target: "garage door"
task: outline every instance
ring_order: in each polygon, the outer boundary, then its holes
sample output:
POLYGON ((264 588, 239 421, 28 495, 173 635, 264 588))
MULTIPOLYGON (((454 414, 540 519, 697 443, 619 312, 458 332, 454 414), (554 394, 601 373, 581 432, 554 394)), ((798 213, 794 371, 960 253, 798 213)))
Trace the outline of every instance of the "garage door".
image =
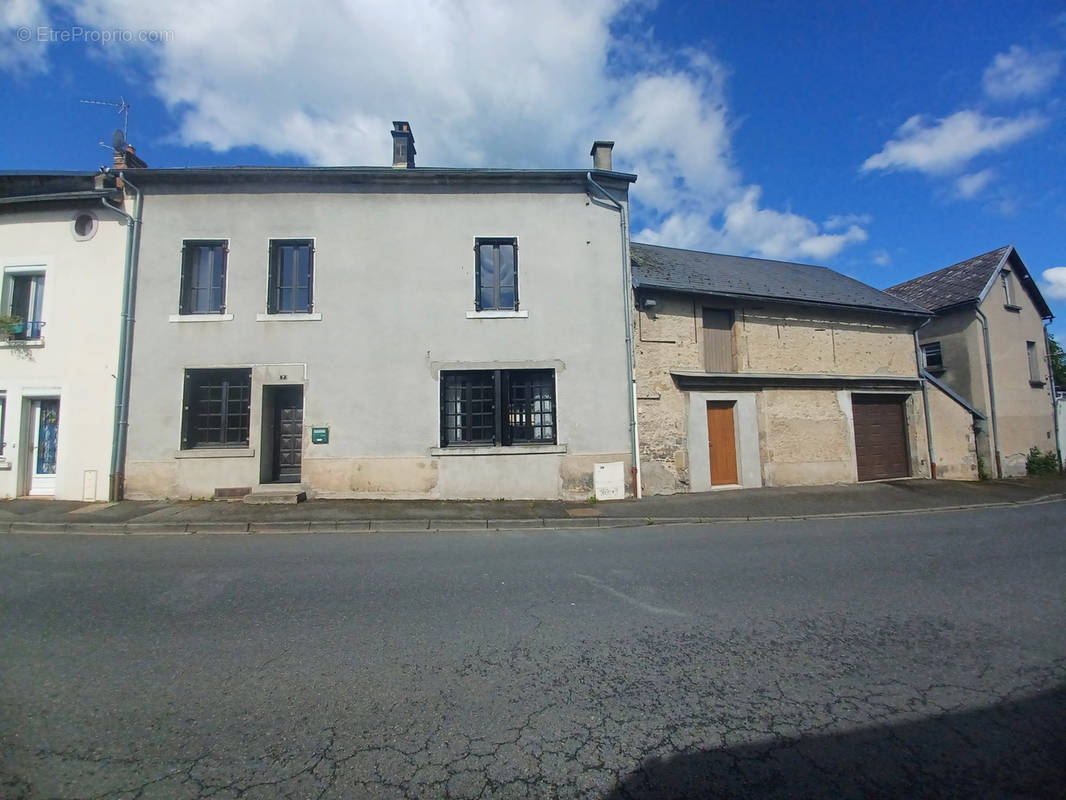
POLYGON ((858 476, 859 481, 904 477, 910 475, 906 438, 906 432, 904 408, 905 396, 883 395, 853 395, 852 400, 858 476))

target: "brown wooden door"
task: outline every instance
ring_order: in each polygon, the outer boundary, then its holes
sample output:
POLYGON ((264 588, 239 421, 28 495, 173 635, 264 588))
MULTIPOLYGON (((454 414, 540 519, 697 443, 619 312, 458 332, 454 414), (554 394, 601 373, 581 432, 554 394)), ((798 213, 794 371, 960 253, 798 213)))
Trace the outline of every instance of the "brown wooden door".
POLYGON ((710 462, 711 482, 712 486, 738 484, 738 476, 734 424, 734 402, 707 402, 708 439, 710 462))
POLYGON ((905 477, 910 474, 906 437, 904 398, 899 396, 871 395, 852 395, 858 481, 905 477))
POLYGON ((303 390, 300 386, 280 387, 275 395, 274 450, 274 462, 273 479, 278 482, 297 483, 301 481, 303 434, 303 390))
POLYGON ((733 314, 730 310, 703 308, 703 341, 704 371, 712 373, 726 373, 735 372, 732 336, 733 314))

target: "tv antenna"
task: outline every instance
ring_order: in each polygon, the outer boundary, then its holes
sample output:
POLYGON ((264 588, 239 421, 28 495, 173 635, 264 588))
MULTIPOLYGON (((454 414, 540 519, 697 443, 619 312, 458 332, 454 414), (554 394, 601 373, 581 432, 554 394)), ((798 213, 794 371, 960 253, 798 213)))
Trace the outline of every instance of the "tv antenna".
POLYGON ((87 99, 80 100, 81 103, 108 106, 117 109, 117 113, 124 115, 124 122, 122 130, 124 140, 128 131, 128 117, 130 106, 124 99, 125 98, 121 96, 118 103, 87 99))

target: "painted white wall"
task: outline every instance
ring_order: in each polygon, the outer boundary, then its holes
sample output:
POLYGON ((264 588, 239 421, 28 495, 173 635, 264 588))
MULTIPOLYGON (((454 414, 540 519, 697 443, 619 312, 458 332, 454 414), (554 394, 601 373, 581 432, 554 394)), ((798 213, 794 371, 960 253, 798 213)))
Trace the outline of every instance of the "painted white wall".
MULTIPOLYGON (((621 241, 617 212, 589 202, 582 186, 423 185, 416 190, 351 187, 321 191, 280 191, 281 187, 192 189, 165 194, 146 185, 138 289, 127 478, 129 496, 200 495, 212 487, 194 481, 199 459, 174 457, 180 445, 183 373, 186 368, 297 363, 305 366, 305 476, 314 474, 316 459, 324 470, 382 469, 381 491, 331 487, 330 494, 360 496, 512 496, 523 481, 521 459, 439 455, 439 370, 551 366, 556 374, 559 454, 529 456, 527 477, 533 496, 561 496, 561 460, 588 455, 617 457, 629 451, 621 241), (190 239, 227 239, 229 244, 226 320, 171 322, 178 311, 182 241, 190 239), (269 241, 273 238, 314 238, 314 312, 321 318, 295 321, 280 315, 265 320, 269 241), (521 318, 474 318, 474 238, 517 236, 521 318), (330 444, 310 444, 311 426, 329 426, 330 444), (438 476, 428 483, 414 479, 417 469, 438 476), (494 478, 505 467, 507 480, 494 478)), ((255 486, 259 481, 259 457, 232 459, 214 486, 255 486)), ((253 386, 250 446, 255 450, 260 424, 261 386, 253 386)))
POLYGON ((27 344, 0 342, 0 389, 6 404, 3 438, 6 444, 0 466, 0 497, 10 498, 25 492, 27 485, 28 456, 33 442, 27 415, 30 400, 37 398, 60 398, 55 498, 67 500, 107 500, 108 490, 126 231, 125 218, 95 202, 61 208, 41 208, 38 203, 0 214, 0 269, 7 271, 40 266, 45 272, 42 342, 27 344), (98 219, 93 237, 79 241, 72 230, 75 215, 90 210, 98 219))

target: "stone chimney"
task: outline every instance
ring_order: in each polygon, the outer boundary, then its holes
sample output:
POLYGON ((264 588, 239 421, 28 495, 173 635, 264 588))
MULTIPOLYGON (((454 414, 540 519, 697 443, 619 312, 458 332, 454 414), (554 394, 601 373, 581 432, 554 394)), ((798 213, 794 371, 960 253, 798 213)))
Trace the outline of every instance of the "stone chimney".
POLYGON ((393 139, 393 167, 400 168, 414 168, 416 151, 413 134, 408 121, 394 121, 391 134, 393 139))
POLYGON ((593 158, 593 169, 603 171, 612 171, 612 149, 614 145, 613 141, 596 140, 593 145, 590 154, 593 158))
POLYGON ((118 170, 129 168, 146 168, 148 164, 135 154, 134 146, 126 145, 123 149, 114 151, 114 160, 113 169, 118 170))

